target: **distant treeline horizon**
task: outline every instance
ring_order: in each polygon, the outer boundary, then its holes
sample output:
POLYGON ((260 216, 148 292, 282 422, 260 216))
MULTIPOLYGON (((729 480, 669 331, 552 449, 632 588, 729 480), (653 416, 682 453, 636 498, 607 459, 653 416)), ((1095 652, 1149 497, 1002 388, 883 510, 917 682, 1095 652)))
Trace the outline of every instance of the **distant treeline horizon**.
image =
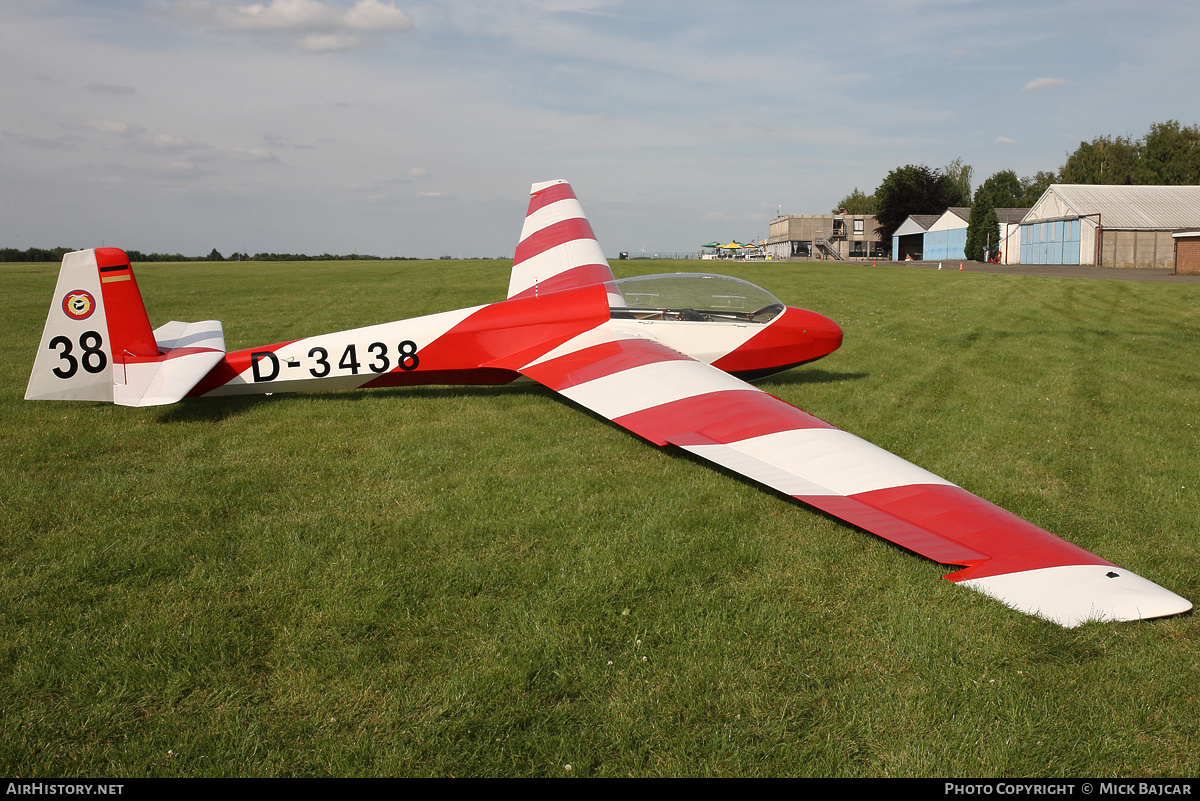
MULTIPOLYGON (((181 254, 143 253, 137 250, 124 250, 131 262, 190 262, 213 261, 327 261, 350 260, 418 260, 418 257, 397 256, 389 257, 361 254, 334 255, 326 253, 318 256, 311 256, 304 254, 270 253, 263 252, 252 255, 244 253, 233 253, 228 257, 223 256, 214 248, 207 256, 185 256, 181 254)), ((30 248, 23 250, 12 248, 0 248, 0 262, 60 262, 65 254, 78 250, 78 248, 58 247, 50 249, 30 248)))

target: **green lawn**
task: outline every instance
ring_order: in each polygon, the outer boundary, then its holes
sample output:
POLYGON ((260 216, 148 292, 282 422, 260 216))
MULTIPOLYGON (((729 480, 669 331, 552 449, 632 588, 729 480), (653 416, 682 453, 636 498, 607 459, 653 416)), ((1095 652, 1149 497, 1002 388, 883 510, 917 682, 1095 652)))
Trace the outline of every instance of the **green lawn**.
MULTIPOLYGON (((946 569, 675 451, 658 449, 537 387, 406 389, 222 399, 145 409, 22 400, 58 266, 4 265, 0 410, 0 772, 15 776, 597 775, 1044 776, 1195 776, 1200 774, 1200 624, 1195 617, 1061 629, 940 579, 946 569)), ((828 359, 764 381, 761 387, 1194 601, 1199 600, 1200 286, 942 272, 891 266, 768 263, 722 267, 843 325, 846 344, 828 359)), ((136 265, 151 321, 222 319, 230 350, 502 299, 508 279, 506 261, 136 265)), ((696 269, 698 262, 615 262, 620 274, 696 269)))

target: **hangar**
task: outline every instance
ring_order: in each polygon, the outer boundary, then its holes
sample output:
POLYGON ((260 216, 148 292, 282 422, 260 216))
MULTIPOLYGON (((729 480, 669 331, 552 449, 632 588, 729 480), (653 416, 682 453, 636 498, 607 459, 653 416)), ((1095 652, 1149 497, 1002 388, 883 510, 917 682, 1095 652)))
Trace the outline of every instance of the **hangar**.
POLYGON ((929 260, 963 260, 970 212, 970 207, 950 207, 933 222, 924 236, 924 259, 929 260))
MULTIPOLYGON (((965 260, 965 250, 970 211, 970 207, 951 207, 940 215, 910 215, 893 235, 893 260, 907 260, 910 255, 913 260, 965 260)), ((1030 209, 996 208, 996 213, 999 225, 995 236, 986 244, 994 249, 999 243, 1001 263, 1014 263, 1017 257, 1019 222, 1030 209)))
POLYGON ((1173 267, 1175 255, 1173 232, 1182 229, 1200 227, 1200 186, 1119 186, 1055 184, 1049 187, 1021 222, 1019 262, 1025 264, 1076 264, 1115 267, 1173 267))
POLYGON ((940 215, 910 215, 893 234, 892 241, 892 248, 893 260, 923 260, 925 251, 925 234, 933 224, 939 219, 940 215))

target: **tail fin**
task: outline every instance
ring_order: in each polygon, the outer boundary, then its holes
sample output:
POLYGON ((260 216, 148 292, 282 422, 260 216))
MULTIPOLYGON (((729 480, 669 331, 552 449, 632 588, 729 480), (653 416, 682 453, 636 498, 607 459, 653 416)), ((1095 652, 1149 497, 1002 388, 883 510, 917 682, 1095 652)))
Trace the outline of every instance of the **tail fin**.
MULTIPOLYGON (((614 277, 574 192, 566 181, 558 180, 534 184, 520 241, 517 247, 507 297, 530 297, 538 294, 604 283, 619 302, 620 294, 615 285, 614 277)), ((615 305, 624 305, 623 300, 615 305)))
POLYGON ((225 349, 219 322, 193 324, 171 323, 153 332, 127 255, 117 247, 71 252, 65 255, 25 396, 26 400, 76 400, 109 401, 124 405, 153 405, 176 402, 220 360, 225 349), (187 330, 189 347, 181 347, 181 331, 187 330))

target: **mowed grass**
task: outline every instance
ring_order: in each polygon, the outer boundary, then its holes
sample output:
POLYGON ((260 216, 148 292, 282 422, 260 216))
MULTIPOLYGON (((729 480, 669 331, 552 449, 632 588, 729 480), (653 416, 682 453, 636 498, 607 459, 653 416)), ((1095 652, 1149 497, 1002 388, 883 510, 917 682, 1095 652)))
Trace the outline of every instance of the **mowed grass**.
MULTIPOLYGON (((675 451, 658 449, 537 387, 425 388, 207 400, 146 409, 22 400, 58 266, 4 266, 0 410, 0 772, 23 776, 665 776, 1194 776, 1200 773, 1200 646, 1196 616, 1065 630, 940 579, 947 569, 675 451)), ((765 390, 884 447, 1192 600, 1200 600, 1200 419, 1200 286, 991 275, 863 265, 768 264, 721 267, 840 322, 846 344, 827 359, 762 382, 765 390)), ((222 319, 231 350, 502 299, 508 262, 338 263, 138 265, 137 273, 152 321, 222 319)), ((620 274, 697 269, 697 262, 616 262, 620 274)))

